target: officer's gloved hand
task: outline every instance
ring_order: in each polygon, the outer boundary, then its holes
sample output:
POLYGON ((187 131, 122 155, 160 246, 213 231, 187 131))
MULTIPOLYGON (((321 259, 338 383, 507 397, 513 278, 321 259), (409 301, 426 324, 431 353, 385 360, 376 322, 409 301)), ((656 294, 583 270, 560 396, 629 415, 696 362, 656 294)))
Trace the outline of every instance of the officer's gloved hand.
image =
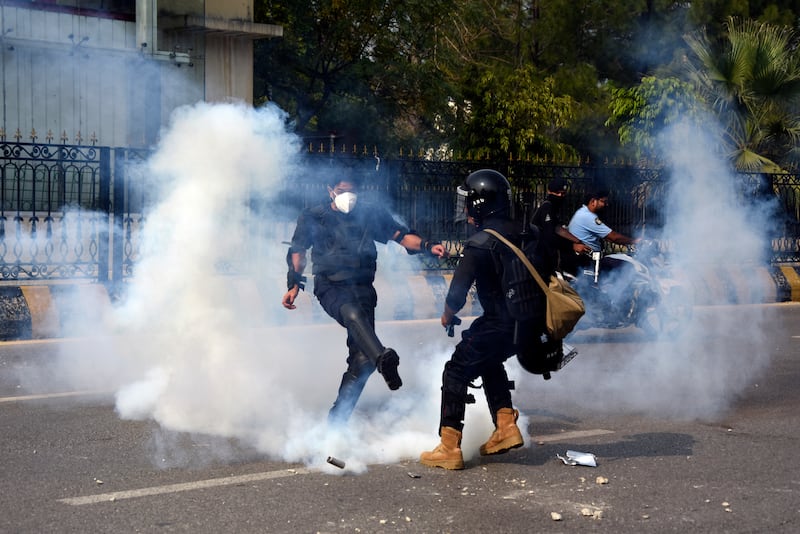
POLYGON ((454 327, 462 323, 461 319, 454 315, 451 320, 449 324, 444 327, 449 338, 450 337, 454 337, 454 327))

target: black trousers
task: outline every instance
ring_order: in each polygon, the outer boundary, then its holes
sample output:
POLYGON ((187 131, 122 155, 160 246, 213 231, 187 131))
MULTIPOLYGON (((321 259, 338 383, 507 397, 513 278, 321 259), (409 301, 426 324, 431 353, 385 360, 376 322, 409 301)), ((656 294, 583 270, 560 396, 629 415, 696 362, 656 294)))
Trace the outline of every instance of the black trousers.
MULTIPOLYGON (((322 277, 314 277, 314 293, 326 313, 347 329, 346 319, 341 309, 344 305, 349 304, 357 308, 362 329, 371 329, 374 338, 375 310, 377 303, 377 294, 371 281, 362 282, 356 281, 340 281, 332 282, 322 277)), ((348 349, 347 368, 342 377, 337 397, 327 417, 331 423, 340 424, 346 422, 352 413, 368 379, 376 370, 374 355, 367 353, 375 351, 361 346, 348 328, 347 345, 348 349)), ((371 344, 378 343, 377 338, 371 344)))
MULTIPOLYGON (((314 284, 314 293, 326 313, 339 323, 343 327, 347 328, 341 307, 346 304, 354 304, 359 310, 364 320, 368 323, 370 328, 374 331, 375 315, 375 309, 377 305, 377 294, 371 281, 366 282, 352 281, 341 281, 333 282, 321 277, 315 277, 314 284)), ((347 345, 351 356, 361 351, 362 348, 358 346, 355 337, 348 332, 347 345)))
POLYGON ((476 378, 480 377, 492 419, 496 423, 496 414, 499 409, 512 407, 511 393, 512 385, 509 380, 503 363, 515 353, 513 342, 513 324, 504 323, 481 316, 473 322, 469 329, 462 333, 462 339, 457 345, 450 359, 445 365, 442 382, 442 391, 440 425, 462 430, 468 396, 468 387, 476 378))

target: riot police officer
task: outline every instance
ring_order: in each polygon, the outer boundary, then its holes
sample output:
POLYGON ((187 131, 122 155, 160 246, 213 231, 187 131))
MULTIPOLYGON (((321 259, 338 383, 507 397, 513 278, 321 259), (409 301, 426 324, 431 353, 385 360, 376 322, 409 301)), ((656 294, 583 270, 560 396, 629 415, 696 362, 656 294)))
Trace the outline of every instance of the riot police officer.
MULTIPOLYGON (((511 385, 503 362, 516 353, 514 334, 515 321, 509 314, 501 284, 502 270, 499 266, 499 250, 506 247, 487 232, 479 231, 466 241, 462 257, 453 275, 440 323, 447 328, 458 322, 456 314, 465 304, 468 292, 474 282, 483 312, 462 334, 462 339, 457 345, 443 372, 439 434, 442 440, 434 450, 421 453, 420 462, 424 465, 449 469, 464 469, 462 451, 460 447, 466 404, 472 400, 468 394, 468 385, 480 376, 495 429, 489 440, 480 447, 480 455, 500 454, 523 445, 523 437, 516 423, 520 413, 512 407, 511 385)), ((512 219, 511 188, 505 177, 495 170, 483 169, 470 174, 457 190, 464 202, 468 221, 480 230, 493 229, 519 246, 522 240, 520 229, 512 219)), ((542 294, 541 308, 544 315, 544 298, 542 294)), ((542 317, 540 333, 544 331, 544 321, 542 317)))
POLYGON ((540 237, 546 246, 548 259, 551 267, 557 270, 564 271, 574 275, 577 271, 576 255, 585 254, 591 254, 591 248, 583 243, 566 228, 560 221, 560 209, 569 187, 567 180, 560 178, 554 178, 548 183, 546 200, 542 202, 533 214, 531 223, 540 229, 540 237))
POLYGON ((441 257, 447 254, 442 245, 422 238, 397 221, 383 206, 358 201, 358 182, 353 178, 341 178, 328 183, 329 201, 304 210, 298 218, 288 255, 287 291, 281 302, 286 309, 295 309, 295 300, 306 279, 303 275, 306 264, 306 251, 311 248, 314 282, 314 294, 327 314, 347 329, 347 370, 342 377, 337 397, 329 413, 329 423, 342 423, 348 420, 369 376, 376 370, 382 375, 390 390, 397 390, 403 384, 398 372, 399 358, 395 350, 383 346, 375 332, 375 310, 377 303, 377 295, 373 284, 377 265, 377 250, 374 242, 387 243, 391 238, 411 252, 424 252, 441 257))

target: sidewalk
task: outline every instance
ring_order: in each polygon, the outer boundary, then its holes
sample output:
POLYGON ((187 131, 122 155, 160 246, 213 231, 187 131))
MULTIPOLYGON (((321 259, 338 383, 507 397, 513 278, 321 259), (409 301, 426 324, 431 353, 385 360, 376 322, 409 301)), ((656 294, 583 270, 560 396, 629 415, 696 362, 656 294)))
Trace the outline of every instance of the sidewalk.
MULTIPOLYGON (((65 332, 71 317, 81 317, 80 324, 98 324, 112 307, 112 300, 105 287, 94 283, 59 283, 50 284, 22 285, 0 285, 0 341, 58 338, 65 335, 76 335, 75 331, 65 332)), ((800 263, 769 267, 750 268, 735 266, 718 269, 713 277, 693 278, 685 273, 677 278, 690 289, 696 305, 753 304, 800 301, 800 263)), ((383 321, 439 318, 452 274, 447 271, 401 277, 402 283, 377 278, 375 284, 380 299, 375 319, 383 321)), ((254 280, 233 277, 226 280, 235 303, 246 306, 253 323, 264 319, 268 310, 275 306, 274 297, 263 294, 254 280)), ((299 308, 290 314, 282 315, 287 325, 324 322, 330 320, 310 294, 301 291, 299 308)), ((473 315, 481 311, 475 298, 469 300, 461 314, 465 316, 473 315)))

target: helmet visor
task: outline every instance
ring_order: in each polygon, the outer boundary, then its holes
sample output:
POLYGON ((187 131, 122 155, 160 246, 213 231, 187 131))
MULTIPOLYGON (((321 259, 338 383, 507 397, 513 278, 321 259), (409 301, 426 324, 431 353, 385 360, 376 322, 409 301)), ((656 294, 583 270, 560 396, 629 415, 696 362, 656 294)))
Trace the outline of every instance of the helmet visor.
POLYGON ((462 186, 457 187, 457 193, 455 210, 454 221, 458 223, 466 222, 467 218, 467 200, 471 192, 462 186))

